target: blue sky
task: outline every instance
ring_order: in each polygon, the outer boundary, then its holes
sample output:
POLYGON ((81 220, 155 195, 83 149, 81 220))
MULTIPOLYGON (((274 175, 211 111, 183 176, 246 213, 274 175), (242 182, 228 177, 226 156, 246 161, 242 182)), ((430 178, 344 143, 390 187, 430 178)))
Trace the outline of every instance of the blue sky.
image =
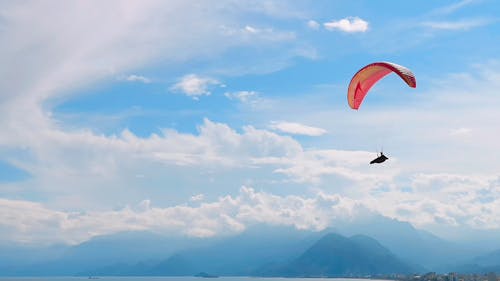
POLYGON ((455 229, 500 230, 500 178, 498 160, 500 64, 498 52, 500 29, 500 4, 490 0, 432 1, 227 1, 201 1, 15 2, 2 4, 0 15, 0 111, 3 117, 0 121, 0 230, 5 241, 40 244, 81 242, 93 236, 136 229, 196 236, 210 236, 240 232, 253 223, 264 223, 316 230, 335 225, 336 219, 356 218, 375 213, 404 221, 449 238, 455 229), (410 89, 395 75, 388 76, 373 88, 359 111, 349 109, 346 98, 347 85, 355 71, 374 61, 390 61, 409 67, 417 77, 417 89, 410 89), (382 146, 391 160, 379 166, 366 165, 382 146))

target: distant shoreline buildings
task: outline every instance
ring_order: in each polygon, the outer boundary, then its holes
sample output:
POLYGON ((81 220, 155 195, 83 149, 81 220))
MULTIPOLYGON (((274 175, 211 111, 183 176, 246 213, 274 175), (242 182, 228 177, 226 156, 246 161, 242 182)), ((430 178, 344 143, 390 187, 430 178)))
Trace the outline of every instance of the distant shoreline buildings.
POLYGON ((412 275, 406 275, 400 274, 394 275, 374 276, 370 276, 371 279, 386 279, 404 281, 500 281, 500 277, 496 275, 496 273, 492 272, 485 274, 464 274, 453 272, 446 274, 439 274, 434 272, 431 272, 421 275, 416 274, 412 275))

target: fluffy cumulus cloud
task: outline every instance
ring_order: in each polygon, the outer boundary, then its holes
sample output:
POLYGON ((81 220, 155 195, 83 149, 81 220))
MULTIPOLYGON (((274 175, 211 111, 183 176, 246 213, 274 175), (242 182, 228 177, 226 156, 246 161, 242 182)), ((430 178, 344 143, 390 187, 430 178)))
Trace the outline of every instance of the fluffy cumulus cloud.
MULTIPOLYGON (((33 142, 44 145, 44 149, 37 152, 39 158, 46 164, 32 166, 28 164, 24 168, 34 175, 41 176, 48 172, 53 176, 68 174, 68 176, 82 174, 105 176, 118 175, 121 170, 127 163, 132 164, 136 161, 163 163, 168 165, 187 166, 199 165, 240 166, 250 165, 253 159, 270 156, 277 157, 288 157, 302 153, 302 146, 290 137, 282 136, 272 132, 257 129, 251 126, 244 127, 241 134, 225 124, 213 122, 205 118, 204 123, 198 127, 198 135, 185 134, 169 129, 164 130, 162 134, 154 134, 146 138, 139 137, 128 130, 124 130, 121 134, 108 137, 94 134, 86 131, 67 133, 56 133, 48 134, 45 139, 39 139, 33 142)), ((26 145, 33 146, 32 140, 26 140, 26 145)))
POLYGON ((327 133, 327 131, 321 128, 315 127, 310 126, 299 123, 292 122, 274 121, 270 124, 270 128, 281 132, 286 133, 298 135, 315 136, 319 136, 323 135, 327 133))
POLYGON ((308 196, 289 195, 281 196, 243 186, 236 196, 223 196, 211 202, 201 201, 201 196, 194 196, 191 200, 201 202, 194 207, 184 204, 167 207, 156 207, 148 199, 134 206, 127 206, 120 209, 104 211, 73 212, 53 210, 41 204, 25 201, 0 199, 0 227, 3 239, 26 243, 44 243, 48 244, 57 242, 78 243, 95 236, 130 230, 148 230, 165 234, 179 234, 200 237, 206 237, 239 233, 252 224, 260 223, 293 226, 298 229, 321 230, 342 222, 364 217, 368 214, 376 213, 411 222, 418 227, 433 225, 466 226, 482 229, 486 228, 499 229, 500 221, 496 215, 500 210, 500 181, 498 177, 466 176, 447 174, 420 174, 415 176, 411 184, 411 188, 422 192, 395 191, 391 193, 367 194, 358 191, 356 196, 343 196, 339 194, 328 194, 320 191, 308 196))
POLYGON ((499 176, 479 175, 439 174, 416 174, 413 179, 410 187, 414 191, 411 196, 407 196, 408 200, 402 200, 398 208, 404 209, 410 212, 402 218, 408 218, 413 221, 418 225, 437 225, 441 224, 457 226, 468 226, 481 229, 487 228, 496 229, 500 227, 500 221, 491 215, 499 211, 499 207, 500 197, 498 196, 500 189, 499 180, 499 176))
POLYGON ((56 242, 77 243, 88 239, 93 236, 131 230, 149 230, 158 232, 203 237, 213 236, 217 234, 228 234, 242 232, 247 225, 258 223, 267 223, 277 225, 289 225, 301 229, 321 230, 329 225, 333 219, 350 218, 356 211, 356 203, 351 200, 319 193, 313 197, 285 196, 278 196, 263 192, 258 192, 249 187, 242 187, 237 196, 224 196, 212 202, 202 203, 198 206, 194 207, 183 205, 161 208, 151 206, 149 202, 142 202, 135 206, 129 206, 122 209, 111 211, 77 213, 52 210, 38 203, 0 199, 0 229, 7 229, 8 233, 3 233, 3 238, 25 243, 52 243, 56 242))
POLYGON ((170 88, 174 91, 178 91, 194 99, 199 99, 200 96, 206 95, 210 95, 211 93, 209 90, 209 88, 215 85, 220 85, 221 83, 217 80, 212 78, 206 77, 202 77, 194 74, 190 74, 183 77, 174 85, 170 88))
MULTIPOLYGON (((345 173, 348 178, 353 171, 348 169, 335 170, 339 163, 347 162, 354 168, 363 161, 354 161, 349 152, 334 151, 313 153, 305 152, 300 144, 290 137, 248 126, 244 127, 240 133, 225 124, 213 122, 207 119, 199 126, 197 134, 185 134, 166 129, 162 134, 141 138, 126 130, 119 135, 106 137, 87 131, 73 132, 49 131, 36 141, 31 138, 24 139, 22 145, 29 147, 39 145, 44 149, 34 150, 34 159, 18 163, 33 175, 39 188, 51 192, 70 193, 77 197, 64 197, 63 209, 75 211, 59 211, 43 204, 34 202, 4 199, 0 200, 0 223, 4 239, 27 243, 81 242, 93 236, 128 230, 149 230, 205 237, 219 234, 239 232, 252 223, 263 223, 293 225, 302 229, 321 229, 329 225, 332 217, 351 214, 354 202, 350 199, 340 200, 339 195, 328 195, 319 193, 313 197, 279 196, 263 192, 256 192, 251 188, 242 188, 238 196, 224 196, 215 201, 207 202, 202 194, 191 197, 190 201, 201 205, 192 208, 184 204, 168 207, 151 207, 152 203, 146 199, 136 206, 100 211, 77 211, 82 198, 78 198, 79 189, 86 190, 95 185, 102 197, 110 187, 102 187, 111 183, 140 166, 152 166, 183 167, 187 170, 196 166, 233 168, 242 166, 252 170, 257 166, 269 167, 297 182, 318 182, 322 175, 345 173), (54 189, 54 183, 63 184, 59 191, 54 189), (79 184, 75 183, 75 178, 81 179, 79 184)), ((124 191, 111 190, 120 194, 124 191)), ((90 190, 96 200, 94 191, 90 190)))
MULTIPOLYGON (((435 225, 466 226, 477 228, 500 228, 500 222, 496 215, 500 210, 500 181, 497 176, 485 175, 436 174, 422 173, 402 177, 395 158, 383 170, 370 168, 366 162, 373 154, 362 151, 320 150, 306 150, 292 138, 252 127, 244 127, 240 133, 225 124, 205 120, 195 135, 166 130, 162 135, 154 135, 148 138, 141 138, 126 130, 119 136, 107 137, 94 135, 88 132, 55 135, 45 140, 43 146, 50 151, 41 156, 45 166, 26 167, 43 184, 47 179, 49 184, 71 182, 76 178, 98 178, 100 184, 126 173, 128 165, 151 166, 156 164, 189 168, 195 166, 254 169, 258 167, 267 167, 290 181, 319 187, 329 177, 335 177, 334 190, 327 192, 318 190, 309 195, 277 195, 247 187, 240 188, 239 194, 223 196, 215 200, 207 200, 203 194, 192 196, 189 203, 156 208, 155 201, 145 200, 136 205, 110 210, 78 211, 74 209, 75 202, 67 201, 63 211, 45 204, 27 201, 0 199, 0 226, 4 239, 28 243, 52 243, 57 242, 78 243, 94 236, 129 230, 145 230, 202 237, 236 233, 255 223, 293 226, 300 229, 320 230, 335 225, 336 220, 355 218, 360 215, 357 210, 366 210, 410 222, 419 227, 427 227, 435 225)), ((100 189, 99 194, 105 193, 105 189, 100 189)))
POLYGON ((332 31, 337 30, 349 33, 364 32, 368 31, 368 26, 369 26, 368 22, 358 17, 349 17, 337 21, 335 20, 328 22, 326 22, 323 24, 326 29, 332 31))

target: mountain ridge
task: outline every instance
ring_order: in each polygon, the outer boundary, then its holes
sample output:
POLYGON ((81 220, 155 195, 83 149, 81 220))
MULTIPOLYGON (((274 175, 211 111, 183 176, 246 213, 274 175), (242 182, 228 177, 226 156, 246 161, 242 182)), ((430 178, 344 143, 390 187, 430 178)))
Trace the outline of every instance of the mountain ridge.
POLYGON ((337 277, 405 273, 411 273, 415 271, 411 266, 402 261, 373 238, 363 235, 355 235, 351 237, 346 237, 336 233, 329 233, 324 236, 297 258, 280 270, 271 272, 270 276, 298 277, 337 277))
POLYGON ((221 275, 262 275, 277 272, 296 259, 321 238, 331 232, 351 238, 359 234, 371 237, 402 261, 421 273, 429 271, 444 272, 468 270, 482 271, 488 268, 495 269, 496 259, 488 264, 471 259, 477 256, 476 251, 469 252, 463 251, 454 244, 431 234, 414 228, 411 224, 383 217, 371 217, 365 220, 337 223, 335 228, 329 228, 318 232, 306 230, 298 230, 292 226, 275 226, 264 224, 259 224, 248 227, 244 232, 230 236, 210 238, 196 238, 160 235, 144 231, 121 233, 97 237, 83 243, 72 246, 62 245, 43 248, 30 248, 13 245, 0 247, 0 275, 4 276, 88 275, 169 275, 168 264, 173 264, 177 259, 168 260, 176 254, 178 263, 181 257, 185 262, 181 271, 174 274, 191 276, 200 272, 221 275), (164 261, 164 267, 158 265, 164 261), (421 266, 425 261, 427 266, 421 266), (442 265, 443 261, 449 264, 442 265))

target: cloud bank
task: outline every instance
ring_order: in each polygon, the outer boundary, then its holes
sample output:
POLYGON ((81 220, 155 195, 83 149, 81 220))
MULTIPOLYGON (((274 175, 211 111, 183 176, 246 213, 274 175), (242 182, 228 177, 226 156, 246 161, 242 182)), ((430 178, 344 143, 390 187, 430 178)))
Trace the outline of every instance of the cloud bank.
POLYGON ((495 229, 500 228, 500 220, 496 215, 500 210, 500 177, 492 178, 480 176, 466 176, 447 174, 416 174, 412 181, 410 188, 420 193, 400 190, 389 193, 365 195, 361 194, 356 199, 336 194, 329 194, 319 191, 310 196, 287 195, 282 196, 256 190, 250 187, 243 186, 236 196, 223 196, 214 201, 208 202, 202 201, 202 196, 196 195, 190 200, 197 206, 183 204, 169 207, 156 207, 148 200, 116 210, 77 212, 51 210, 42 204, 27 201, 0 199, 0 230, 2 234, 2 240, 24 243, 48 244, 61 242, 73 244, 87 240, 94 236, 109 234, 122 231, 147 230, 168 235, 185 235, 199 237, 206 237, 239 233, 252 224, 263 223, 273 225, 285 225, 315 231, 321 230, 346 220, 359 219, 371 214, 381 214, 401 220, 409 221, 418 226, 434 225, 465 226, 482 229, 486 228, 495 229))

